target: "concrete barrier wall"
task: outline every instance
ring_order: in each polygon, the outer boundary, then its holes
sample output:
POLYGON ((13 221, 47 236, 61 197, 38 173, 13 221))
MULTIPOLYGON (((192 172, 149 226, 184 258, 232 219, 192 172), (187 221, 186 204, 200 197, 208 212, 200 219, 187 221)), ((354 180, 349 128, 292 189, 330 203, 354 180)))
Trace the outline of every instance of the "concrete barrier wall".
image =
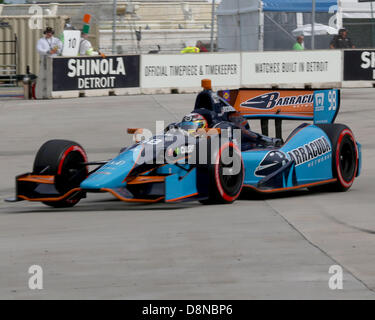
MULTIPOLYGON (((44 86, 46 89, 47 94, 46 98, 68 98, 88 96, 123 95, 140 93, 140 55, 114 55, 103 58, 101 56, 69 57, 49 57, 46 66, 46 72, 47 76, 40 77, 39 81, 45 81, 44 86)), ((41 97, 38 90, 43 90, 37 83, 37 91, 36 93, 37 97, 41 97)), ((41 71, 40 75, 44 75, 41 71)))
POLYGON ((375 53, 369 52, 356 52, 359 61, 344 61, 345 52, 337 50, 320 50, 322 51, 280 52, 213 53, 164 55, 160 54, 118 56, 107 56, 104 63, 102 57, 66 57, 48 58, 52 60, 47 65, 46 73, 53 76, 46 77, 48 98, 56 98, 88 96, 169 93, 186 93, 199 91, 202 78, 211 78, 215 89, 228 89, 242 87, 277 88, 285 88, 372 87, 375 83, 375 53), (347 71, 349 63, 351 69, 366 67, 363 78, 357 75, 356 81, 344 81, 344 73, 345 63, 347 71), (103 89, 100 85, 104 78, 113 81, 113 85, 107 81, 103 89), (69 84, 69 88, 65 91, 63 86, 69 84), (60 87, 59 81, 64 83, 60 87))
POLYGON ((210 78, 216 87, 238 88, 241 84, 241 55, 238 53, 217 53, 213 54, 191 54, 169 55, 142 55, 140 71, 141 89, 144 93, 158 91, 164 89, 171 90, 177 90, 182 92, 199 90, 202 79, 210 78))
POLYGON ((318 86, 336 84, 342 81, 341 69, 342 52, 337 50, 323 50, 325 51, 277 52, 243 53, 241 63, 241 82, 242 86, 251 87, 255 87, 260 85, 273 86, 285 85, 292 86, 318 86))

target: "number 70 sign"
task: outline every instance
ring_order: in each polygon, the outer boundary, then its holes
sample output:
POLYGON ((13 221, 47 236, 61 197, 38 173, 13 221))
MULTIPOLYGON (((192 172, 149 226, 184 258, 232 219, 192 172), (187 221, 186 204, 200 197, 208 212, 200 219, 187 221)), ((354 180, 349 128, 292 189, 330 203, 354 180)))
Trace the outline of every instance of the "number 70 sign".
POLYGON ((79 51, 80 44, 81 32, 78 30, 65 30, 64 33, 64 40, 63 47, 62 56, 77 56, 79 51))

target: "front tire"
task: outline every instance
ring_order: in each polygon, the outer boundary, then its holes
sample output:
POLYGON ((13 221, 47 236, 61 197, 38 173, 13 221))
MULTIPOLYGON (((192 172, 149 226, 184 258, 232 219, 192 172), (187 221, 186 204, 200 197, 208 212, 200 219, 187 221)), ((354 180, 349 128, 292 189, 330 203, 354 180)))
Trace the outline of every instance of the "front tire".
POLYGON ((226 142, 214 151, 213 157, 208 156, 208 164, 200 167, 200 171, 204 170, 204 176, 206 176, 208 180, 207 189, 208 187, 208 199, 199 201, 203 204, 226 204, 233 203, 239 196, 242 190, 244 178, 244 166, 240 150, 238 148, 233 142, 226 142))
MULTIPOLYGON (((61 196, 73 189, 79 187, 80 183, 88 176, 88 167, 81 164, 87 161, 87 155, 83 148, 76 142, 65 140, 50 140, 43 144, 39 150, 34 161, 33 172, 35 174, 55 175, 55 187, 61 196)), ((84 194, 78 194, 73 197, 59 201, 44 201, 43 203, 51 207, 60 208, 72 207, 78 203, 84 194)))

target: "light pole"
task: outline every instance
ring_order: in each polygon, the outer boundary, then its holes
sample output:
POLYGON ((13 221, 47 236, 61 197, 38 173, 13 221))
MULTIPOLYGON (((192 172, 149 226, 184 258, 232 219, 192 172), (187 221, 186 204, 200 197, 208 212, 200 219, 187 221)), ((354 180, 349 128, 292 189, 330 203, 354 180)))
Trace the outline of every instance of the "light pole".
POLYGON ((312 36, 311 45, 312 50, 316 49, 315 48, 315 23, 316 5, 316 0, 312 0, 312 14, 311 35, 312 36))
POLYGON ((372 45, 374 48, 374 14, 373 5, 373 1, 370 2, 371 6, 371 31, 372 45))
POLYGON ((113 0, 113 17, 112 34, 112 54, 115 54, 116 52, 116 26, 117 8, 117 0, 113 0))
POLYGON ((211 30, 211 39, 210 52, 213 52, 214 50, 214 28, 215 12, 215 0, 212 0, 212 13, 211 30))

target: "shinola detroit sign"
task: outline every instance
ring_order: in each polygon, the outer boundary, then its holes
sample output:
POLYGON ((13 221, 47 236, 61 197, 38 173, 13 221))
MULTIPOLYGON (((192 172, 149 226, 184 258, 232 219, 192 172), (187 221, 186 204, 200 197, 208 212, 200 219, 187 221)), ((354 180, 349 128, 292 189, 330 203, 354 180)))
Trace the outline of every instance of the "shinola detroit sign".
POLYGON ((99 56, 93 57, 58 58, 53 59, 53 91, 87 90, 121 88, 139 87, 139 56, 111 56, 104 58, 99 56))

